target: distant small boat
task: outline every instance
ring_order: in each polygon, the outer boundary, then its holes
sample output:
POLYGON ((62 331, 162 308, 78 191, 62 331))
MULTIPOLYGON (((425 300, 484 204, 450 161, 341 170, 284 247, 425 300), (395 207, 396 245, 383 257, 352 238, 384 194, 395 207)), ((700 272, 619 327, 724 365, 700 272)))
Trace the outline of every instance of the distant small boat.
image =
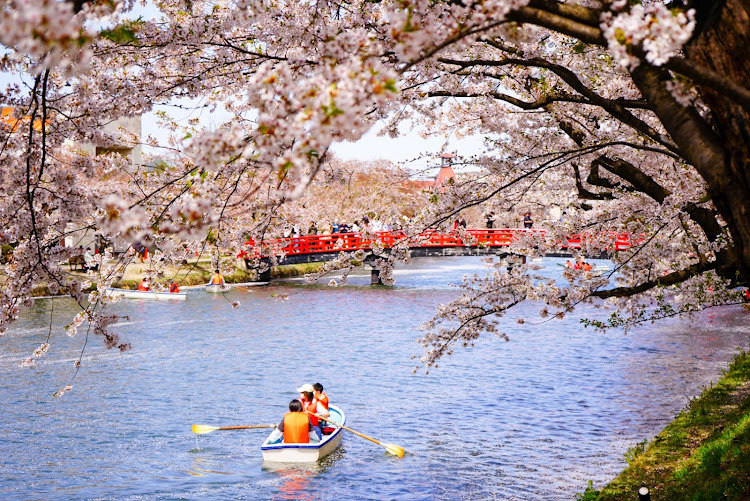
MULTIPOLYGON (((299 463, 314 462, 330 454, 341 444, 343 429, 339 427, 335 427, 334 431, 329 435, 323 435, 323 440, 319 442, 292 444, 288 444, 283 442, 277 443, 269 443, 270 434, 261 446, 263 460, 268 462, 299 463)), ((329 411, 331 420, 336 423, 342 425, 346 425, 346 418, 342 410, 335 406, 330 406, 329 411)))
POLYGON ((209 293, 213 293, 216 294, 226 292, 231 289, 231 287, 225 284, 206 284, 205 287, 205 291, 209 293))
POLYGON ((169 300, 185 300, 188 294, 184 293, 171 293, 167 292, 145 291, 114 288, 110 288, 105 292, 109 295, 114 296, 121 296, 125 298, 134 299, 169 300))

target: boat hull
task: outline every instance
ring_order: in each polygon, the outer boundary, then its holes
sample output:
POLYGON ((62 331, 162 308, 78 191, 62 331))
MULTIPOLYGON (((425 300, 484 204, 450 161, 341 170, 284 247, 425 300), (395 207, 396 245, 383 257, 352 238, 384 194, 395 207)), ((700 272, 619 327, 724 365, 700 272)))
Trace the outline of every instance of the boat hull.
POLYGON ((206 285, 205 286, 205 291, 209 293, 219 294, 220 293, 225 292, 229 290, 229 286, 223 286, 220 284, 208 284, 206 285))
MULTIPOLYGON (((344 429, 337 427, 331 435, 324 435, 322 441, 318 443, 300 444, 287 444, 283 442, 278 444, 269 444, 267 438, 261 447, 264 461, 268 462, 289 463, 306 463, 315 462, 327 456, 340 446, 342 439, 344 429)), ((342 410, 334 406, 330 406, 329 410, 332 420, 342 425, 346 425, 346 418, 342 410)))
POLYGON ((185 300, 188 294, 184 293, 173 293, 165 292, 145 291, 131 290, 127 289, 109 288, 106 292, 107 295, 116 296, 121 296, 130 299, 137 299, 160 300, 164 301, 173 300, 185 300))

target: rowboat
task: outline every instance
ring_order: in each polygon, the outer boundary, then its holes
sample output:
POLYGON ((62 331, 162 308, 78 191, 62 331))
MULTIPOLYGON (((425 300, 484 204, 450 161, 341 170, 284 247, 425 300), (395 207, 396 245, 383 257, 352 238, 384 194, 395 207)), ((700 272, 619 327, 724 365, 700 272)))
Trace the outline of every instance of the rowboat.
MULTIPOLYGON (((306 444, 288 444, 283 442, 275 443, 270 442, 273 433, 267 437, 261 447, 264 461, 272 462, 297 463, 305 463, 314 462, 328 455, 336 449, 340 444, 342 439, 343 429, 335 425, 333 432, 328 435, 323 435, 323 440, 319 442, 313 442, 306 444)), ((343 412, 340 408, 331 405, 329 409, 331 422, 341 425, 346 425, 346 418, 343 412)))
POLYGON ((213 293, 216 294, 226 292, 230 290, 230 286, 222 284, 206 284, 205 287, 205 291, 209 293, 213 293))
POLYGON ((132 299, 170 300, 185 300, 188 294, 184 293, 171 293, 167 292, 145 291, 134 290, 114 288, 107 288, 106 294, 112 296, 121 296, 125 298, 132 299))

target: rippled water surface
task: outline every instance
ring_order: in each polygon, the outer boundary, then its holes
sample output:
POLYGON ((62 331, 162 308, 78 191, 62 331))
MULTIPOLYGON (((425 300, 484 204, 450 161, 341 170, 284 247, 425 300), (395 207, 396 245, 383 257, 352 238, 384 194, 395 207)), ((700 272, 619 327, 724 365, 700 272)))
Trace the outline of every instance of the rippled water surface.
MULTIPOLYGON (((412 373, 419 324, 431 317, 436 306, 457 295, 449 286, 465 274, 483 271, 478 258, 421 259, 396 271, 396 287, 369 287, 369 272, 352 277, 346 286, 334 288, 297 281, 230 292, 226 298, 191 289, 185 302, 121 301, 112 310, 126 318, 114 327, 134 348, 126 353, 103 349, 101 341, 91 336, 72 392, 59 399, 50 395, 70 381, 86 333, 68 339, 61 330, 75 311, 69 299, 38 300, 0 341, 0 499, 373 499, 467 499, 570 500, 592 480, 600 486, 622 471, 626 449, 658 432, 705 385, 716 379, 738 347, 748 345, 748 315, 741 309, 725 308, 708 312, 693 320, 670 321, 629 332, 614 331, 603 334, 580 328, 576 317, 534 325, 503 318, 503 329, 512 339, 507 343, 486 335, 474 349, 460 350, 429 375, 412 373), (334 404, 344 408, 351 428, 408 450, 403 460, 386 454, 382 447, 348 433, 340 450, 312 467, 283 467, 263 464, 259 446, 268 430, 219 431, 199 437, 191 433, 190 424, 231 425, 277 423, 299 384, 321 381, 334 404), (47 338, 53 303, 52 349, 32 368, 17 365, 47 338), (228 299, 241 301, 240 309, 233 310, 228 299)), ((546 273, 559 274, 561 260, 545 259, 546 273)), ((534 314, 538 307, 526 305, 513 316, 534 314)))

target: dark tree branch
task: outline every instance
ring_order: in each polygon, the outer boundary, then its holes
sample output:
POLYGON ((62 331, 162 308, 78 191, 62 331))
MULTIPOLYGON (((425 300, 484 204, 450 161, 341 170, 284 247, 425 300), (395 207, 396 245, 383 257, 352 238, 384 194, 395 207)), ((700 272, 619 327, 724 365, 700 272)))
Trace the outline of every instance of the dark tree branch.
POLYGON ((576 187, 578 192, 578 198, 586 200, 610 200, 614 199, 613 194, 608 192, 596 193, 590 191, 585 188, 581 180, 579 168, 576 163, 571 163, 575 174, 576 183, 576 187))
POLYGON ((717 269, 717 261, 695 264, 678 271, 670 273, 655 280, 647 281, 631 287, 621 287, 593 292, 592 296, 602 299, 617 297, 627 297, 642 293, 657 287, 664 287, 681 283, 693 277, 708 271, 717 269))
POLYGON ((590 104, 600 107, 622 123, 630 127, 675 153, 679 153, 678 148, 669 136, 662 134, 642 120, 631 113, 621 102, 604 98, 585 85, 574 72, 563 66, 538 58, 525 59, 515 58, 507 58, 499 60, 488 60, 484 59, 474 60, 461 60, 445 58, 440 58, 439 61, 445 64, 454 65, 464 68, 468 68, 480 66, 497 67, 517 65, 517 66, 543 68, 552 71, 574 90, 589 100, 590 104))

